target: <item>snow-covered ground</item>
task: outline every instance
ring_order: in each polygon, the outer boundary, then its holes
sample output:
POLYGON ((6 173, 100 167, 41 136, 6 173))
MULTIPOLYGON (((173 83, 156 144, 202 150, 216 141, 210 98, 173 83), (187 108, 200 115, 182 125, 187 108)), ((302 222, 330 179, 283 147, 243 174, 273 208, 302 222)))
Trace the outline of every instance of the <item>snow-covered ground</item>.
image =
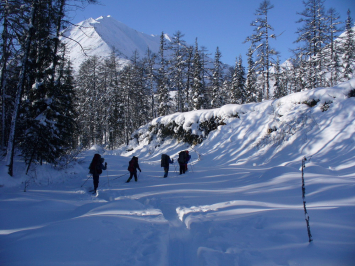
MULTIPOLYGON (((187 265, 293 265, 355 265, 355 98, 347 98, 346 94, 355 87, 355 79, 335 88, 319 89, 290 95, 279 100, 241 106, 231 105, 219 109, 177 114, 155 120, 151 124, 175 122, 196 130, 194 124, 213 115, 224 117, 226 124, 210 134, 203 143, 194 147, 168 139, 153 139, 149 144, 142 133, 139 143, 131 144, 132 151, 119 150, 107 151, 95 147, 82 153, 75 164, 64 170, 56 170, 47 165, 40 167, 30 173, 33 178, 25 177, 22 163, 17 161, 15 178, 6 177, 5 166, 0 167, 0 265, 187 265), (162 178, 164 172, 160 166, 160 154, 167 153, 176 160, 179 151, 187 148, 192 156, 188 172, 182 176, 177 173, 177 164, 171 165, 168 178, 162 178), (101 175, 98 195, 94 196, 87 191, 92 187, 92 179, 87 180, 89 163, 96 152, 102 154, 108 164, 108 170, 101 175), (305 172, 306 199, 313 241, 309 244, 302 197, 301 159, 307 157, 305 172), (138 156, 142 171, 137 182, 126 183, 128 161, 134 155, 138 156), (310 107, 303 102, 319 100, 316 106, 310 107), (23 180, 28 180, 25 193, 23 180), (232 117, 238 112, 239 118, 232 117)), ((149 126, 140 128, 140 134, 147 130, 149 126)))

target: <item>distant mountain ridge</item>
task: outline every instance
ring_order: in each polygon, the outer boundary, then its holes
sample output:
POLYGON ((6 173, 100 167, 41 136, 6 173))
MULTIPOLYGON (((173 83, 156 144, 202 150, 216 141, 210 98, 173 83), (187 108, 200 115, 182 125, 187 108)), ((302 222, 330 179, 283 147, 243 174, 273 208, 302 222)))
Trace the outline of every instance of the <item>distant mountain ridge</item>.
MULTIPOLYGON (((142 58, 146 54, 148 47, 153 53, 157 53, 159 51, 160 41, 160 36, 149 35, 135 30, 109 16, 104 17, 100 17, 96 19, 90 18, 79 23, 79 24, 68 27, 63 33, 62 39, 65 44, 68 51, 68 55, 72 63, 75 70, 79 69, 81 63, 89 56, 93 56, 95 55, 103 57, 109 56, 114 49, 122 64, 127 63, 136 50, 142 58)), ((170 38, 166 35, 167 41, 170 38)))

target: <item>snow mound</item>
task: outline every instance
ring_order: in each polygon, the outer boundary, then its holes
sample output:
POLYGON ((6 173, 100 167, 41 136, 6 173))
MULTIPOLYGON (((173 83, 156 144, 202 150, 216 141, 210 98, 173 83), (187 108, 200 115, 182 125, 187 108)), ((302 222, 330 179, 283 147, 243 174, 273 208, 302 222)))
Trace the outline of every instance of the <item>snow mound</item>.
POLYGON ((163 151, 169 150, 166 146, 167 139, 174 144, 171 148, 173 156, 177 156, 179 149, 186 148, 196 152, 196 157, 200 160, 213 160, 214 164, 223 165, 233 164, 240 165, 290 165, 295 162, 299 163, 304 156, 311 158, 316 157, 324 169, 341 169, 350 167, 354 169, 355 163, 350 163, 349 158, 354 158, 354 147, 348 143, 353 143, 355 139, 355 98, 349 98, 349 92, 355 88, 355 78, 332 88, 318 88, 288 95, 280 99, 241 105, 227 105, 217 109, 192 111, 184 113, 177 113, 155 119, 132 134, 137 137, 131 140, 129 146, 121 149, 127 150, 126 155, 138 154, 146 158, 157 157, 163 151))

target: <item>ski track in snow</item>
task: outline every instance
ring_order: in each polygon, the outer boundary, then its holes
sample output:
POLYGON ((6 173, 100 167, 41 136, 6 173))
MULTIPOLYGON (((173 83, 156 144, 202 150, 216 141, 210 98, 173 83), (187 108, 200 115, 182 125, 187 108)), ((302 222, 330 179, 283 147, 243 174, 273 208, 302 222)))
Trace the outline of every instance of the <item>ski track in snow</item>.
MULTIPOLYGON (((258 182, 249 179, 255 171, 236 166, 223 167, 223 173, 217 168, 200 167, 198 163, 194 165, 194 172, 190 171, 181 176, 177 174, 172 166, 168 178, 161 178, 162 170, 157 164, 140 163, 142 170, 138 182, 124 183, 127 176, 112 180, 124 170, 116 170, 129 159, 116 156, 105 156, 111 169, 101 175, 98 194, 95 196, 88 192, 92 185, 90 178, 81 189, 80 186, 87 177, 74 179, 64 184, 61 190, 59 184, 44 187, 32 184, 25 193, 16 189, 11 189, 1 195, 2 215, 6 214, 7 219, 0 222, 1 256, 2 265, 24 265, 26 261, 31 262, 27 265, 43 265, 54 259, 50 265, 59 265, 67 261, 89 265, 136 265, 235 265, 254 265, 265 262, 269 265, 276 265, 282 261, 292 266, 292 261, 309 266, 315 251, 324 256, 333 245, 343 248, 349 246, 342 251, 336 249, 331 254, 338 253, 350 257, 346 250, 355 246, 353 223, 348 220, 337 220, 337 213, 343 217, 355 209, 355 197, 351 194, 354 190, 355 176, 341 177, 341 183, 335 181, 331 175, 306 175, 309 186, 308 207, 314 240, 311 245, 307 244, 307 236, 302 204, 300 184, 300 172, 282 172, 278 168, 258 182), (348 236, 334 245, 334 238, 326 234, 328 230, 336 231, 342 235, 347 232, 348 236), (328 189, 337 193, 330 196, 328 189), (302 253, 304 260, 297 257, 302 253), (43 256, 44 251, 49 254, 43 256)), ((326 265, 335 265, 333 255, 326 255, 331 263, 326 265)), ((84 165, 89 163, 92 153, 85 156, 84 165)), ((319 257, 316 262, 328 262, 319 257)), ((259 167, 256 172, 264 172, 259 167)))

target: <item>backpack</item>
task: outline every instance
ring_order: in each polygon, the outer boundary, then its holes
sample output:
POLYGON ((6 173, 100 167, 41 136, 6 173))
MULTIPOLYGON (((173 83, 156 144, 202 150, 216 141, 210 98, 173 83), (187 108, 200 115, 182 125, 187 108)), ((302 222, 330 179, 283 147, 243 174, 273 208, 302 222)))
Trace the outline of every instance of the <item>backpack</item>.
POLYGON ((91 175, 92 174, 96 174, 100 175, 102 173, 101 162, 101 158, 100 154, 95 154, 89 167, 91 175))
POLYGON ((136 167, 136 161, 133 157, 129 162, 129 165, 127 170, 131 172, 134 172, 136 167))
POLYGON ((186 163, 186 151, 181 151, 179 154, 178 162, 181 163, 186 163))
POLYGON ((162 154, 161 157, 161 167, 167 167, 169 165, 170 157, 166 154, 162 154))

